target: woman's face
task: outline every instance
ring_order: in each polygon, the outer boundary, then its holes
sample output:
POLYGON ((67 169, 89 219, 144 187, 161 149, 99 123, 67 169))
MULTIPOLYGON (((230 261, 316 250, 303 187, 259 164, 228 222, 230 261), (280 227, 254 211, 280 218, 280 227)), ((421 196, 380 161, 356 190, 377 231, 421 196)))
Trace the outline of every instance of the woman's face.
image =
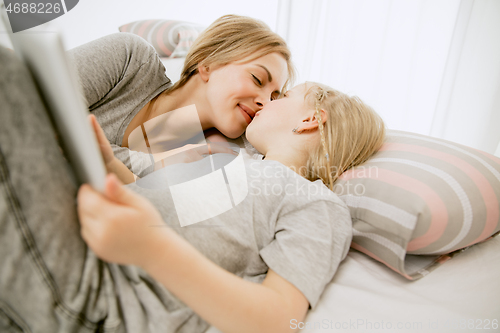
POLYGON ((207 85, 207 98, 211 112, 210 116, 212 125, 229 138, 236 138, 243 134, 246 128, 253 118, 256 112, 260 110, 272 100, 278 97, 288 77, 287 62, 279 53, 272 53, 250 61, 243 60, 209 70, 209 75, 207 85))

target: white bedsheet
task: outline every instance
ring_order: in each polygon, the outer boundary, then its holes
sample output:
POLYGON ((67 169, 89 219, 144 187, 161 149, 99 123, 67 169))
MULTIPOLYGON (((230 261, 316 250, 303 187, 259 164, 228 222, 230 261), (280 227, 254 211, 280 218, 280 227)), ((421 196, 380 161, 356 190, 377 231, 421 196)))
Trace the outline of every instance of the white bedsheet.
POLYGON ((303 327, 302 332, 468 332, 472 331, 499 332, 500 310, 500 235, 485 242, 471 247, 437 268, 428 275, 417 281, 409 281, 362 253, 352 250, 325 291, 316 309, 310 312, 302 323, 292 321, 292 327, 303 327))

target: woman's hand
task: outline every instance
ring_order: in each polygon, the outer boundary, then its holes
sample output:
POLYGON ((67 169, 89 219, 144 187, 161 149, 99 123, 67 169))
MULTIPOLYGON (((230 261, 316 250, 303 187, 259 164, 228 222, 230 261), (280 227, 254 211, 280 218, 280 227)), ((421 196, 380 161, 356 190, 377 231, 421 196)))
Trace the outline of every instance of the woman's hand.
POLYGON ((98 142, 105 165, 106 169, 108 173, 115 173, 119 178, 122 182, 128 184, 134 182, 136 178, 134 174, 119 160, 115 157, 112 148, 101 127, 97 121, 94 115, 89 115, 89 118, 98 142))
POLYGON ((106 137, 104 133, 95 116, 91 114, 88 117, 90 121, 98 142, 101 153, 108 172, 112 172, 107 167, 114 161, 114 155, 110 143, 106 137))
POLYGON ((155 250, 166 244, 171 230, 167 228, 157 210, 148 200, 126 188, 122 185, 114 174, 107 174, 104 194, 97 192, 88 185, 82 185, 78 192, 78 213, 81 225, 81 234, 86 243, 96 254, 100 258, 106 261, 121 264, 130 264, 144 267, 147 263, 155 258, 155 250))

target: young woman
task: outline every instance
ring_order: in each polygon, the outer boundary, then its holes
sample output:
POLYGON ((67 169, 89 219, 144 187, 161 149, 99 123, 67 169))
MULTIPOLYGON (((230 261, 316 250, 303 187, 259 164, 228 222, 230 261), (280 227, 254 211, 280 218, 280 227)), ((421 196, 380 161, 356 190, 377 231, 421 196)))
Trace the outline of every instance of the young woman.
MULTIPOLYGON (((190 226, 180 227, 174 204, 167 188, 151 190, 132 185, 133 191, 121 186, 116 176, 108 176, 104 195, 93 190, 87 185, 81 186, 78 197, 78 210, 82 227, 82 236, 92 250, 105 261, 141 267, 135 274, 139 279, 149 275, 164 286, 179 307, 186 305, 206 321, 224 332, 290 332, 292 320, 303 321, 309 307, 314 309, 324 288, 332 278, 341 260, 346 256, 351 240, 351 223, 348 209, 330 189, 335 181, 344 171, 365 161, 382 146, 385 131, 383 122, 377 114, 360 100, 316 83, 304 83, 285 93, 284 97, 268 103, 257 113, 245 132, 249 141, 264 156, 263 160, 249 159, 245 164, 250 192, 242 202, 227 212, 190 226), (139 192, 149 200, 133 192, 139 192)), ((95 125, 101 146, 107 146, 103 133, 95 125)), ((125 315, 129 309, 123 307, 125 315)))
POLYGON ((138 176, 143 176, 153 170, 150 154, 138 151, 130 146, 129 137, 133 130, 150 120, 171 111, 194 105, 196 112, 179 112, 168 128, 162 128, 162 140, 183 146, 201 125, 200 131, 215 129, 228 138, 236 138, 242 135, 257 111, 280 94, 294 73, 290 58, 290 52, 284 40, 261 22, 251 18, 233 15, 227 15, 220 18, 202 32, 190 49, 185 61, 180 80, 173 85, 165 74, 165 69, 152 46, 136 35, 125 33, 113 34, 71 50, 70 55, 76 66, 89 110, 95 115, 112 146, 115 156, 138 176))
MULTIPOLYGON (((103 263, 89 249, 82 238, 75 205, 77 188, 72 174, 57 144, 52 127, 29 73, 24 65, 7 49, 0 47, 0 242, 0 331, 65 332, 95 331, 110 332, 190 332, 203 331, 209 325, 172 296, 169 291, 134 267, 103 263)), ((117 156, 129 167, 138 166, 138 175, 146 175, 150 170, 149 157, 128 150, 128 132, 158 114, 195 103, 198 116, 194 119, 180 119, 173 128, 182 134, 186 124, 197 121, 204 131, 214 127, 228 137, 240 136, 255 111, 259 110, 283 89, 292 70, 289 51, 282 39, 257 20, 231 15, 218 20, 204 32, 192 49, 179 83, 172 87, 163 67, 152 47, 139 37, 124 33, 111 35, 68 52, 77 68, 85 99, 90 110, 98 119, 117 156)))

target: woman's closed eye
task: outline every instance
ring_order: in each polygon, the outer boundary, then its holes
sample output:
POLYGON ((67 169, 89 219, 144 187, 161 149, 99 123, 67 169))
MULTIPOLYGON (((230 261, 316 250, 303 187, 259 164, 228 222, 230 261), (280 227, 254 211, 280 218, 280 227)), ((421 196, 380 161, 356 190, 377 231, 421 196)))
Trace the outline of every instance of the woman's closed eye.
MULTIPOLYGON (((264 82, 263 81, 259 79, 259 77, 254 74, 251 74, 254 81, 257 86, 262 87, 264 86, 264 82)), ((280 92, 278 91, 276 91, 271 94, 270 99, 272 101, 277 99, 280 98, 280 92)))
POLYGON ((256 75, 252 74, 252 76, 255 82, 258 86, 262 86, 262 82, 256 75))

